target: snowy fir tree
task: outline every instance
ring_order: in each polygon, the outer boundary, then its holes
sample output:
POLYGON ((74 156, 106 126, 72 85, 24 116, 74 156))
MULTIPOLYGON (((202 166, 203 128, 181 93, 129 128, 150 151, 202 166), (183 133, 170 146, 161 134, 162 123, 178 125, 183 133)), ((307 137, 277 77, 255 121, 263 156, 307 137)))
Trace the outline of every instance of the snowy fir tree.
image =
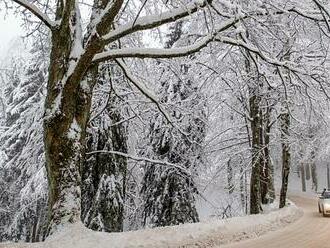
MULTIPOLYGON (((162 77, 160 78, 161 86, 159 94, 161 97, 161 103, 172 108, 170 115, 170 120, 160 113, 155 115, 151 120, 149 134, 151 147, 150 152, 146 154, 155 159, 159 159, 182 166, 183 169, 173 168, 169 168, 165 166, 147 163, 145 167, 145 174, 143 179, 142 194, 144 201, 144 225, 159 226, 175 225, 184 223, 195 222, 199 220, 198 214, 195 205, 195 197, 198 192, 194 181, 196 176, 196 169, 202 162, 202 148, 205 135, 205 107, 202 94, 198 92, 199 85, 194 79, 188 76, 190 65, 181 60, 176 63, 176 72, 181 74, 181 79, 170 73, 167 72, 171 70, 160 62, 157 66, 161 67, 162 73, 162 77), (181 112, 180 109, 185 109, 186 113, 181 112)), ((170 31, 167 44, 167 48, 171 47, 180 40, 183 33, 182 28, 182 22, 178 22, 170 31)))
POLYGON ((47 74, 47 62, 45 59, 46 52, 36 44, 32 48, 30 54, 23 57, 18 60, 14 58, 7 68, 9 70, 3 78, 4 90, 4 94, 5 116, 2 124, 4 129, 0 136, 0 142, 3 160, 1 162, 1 195, 0 199, 1 205, 0 217, 1 221, 1 231, 0 238, 3 240, 10 239, 14 240, 39 241, 43 239, 44 232, 43 228, 45 223, 46 218, 47 184, 44 163, 43 134, 42 129, 43 110, 42 106, 45 98, 45 90, 47 74))
POLYGON ((82 198, 82 220, 86 226, 94 230, 110 232, 117 232, 123 230, 125 193, 126 188, 127 158, 109 153, 106 151, 115 151, 127 153, 127 125, 123 121, 125 108, 120 107, 123 103, 124 99, 118 95, 118 84, 123 83, 124 79, 120 69, 114 64, 100 66, 97 78, 97 85, 94 91, 91 116, 88 129, 88 134, 86 147, 87 151, 87 156, 82 173, 83 177, 82 198))

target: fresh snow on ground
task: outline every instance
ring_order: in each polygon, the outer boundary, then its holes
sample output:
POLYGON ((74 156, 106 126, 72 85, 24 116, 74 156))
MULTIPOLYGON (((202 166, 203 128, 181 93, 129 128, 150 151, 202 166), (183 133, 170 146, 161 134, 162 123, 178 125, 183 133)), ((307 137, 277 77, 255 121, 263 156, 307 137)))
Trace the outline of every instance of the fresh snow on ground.
POLYGON ((19 248, 23 247, 40 248, 73 248, 77 247, 82 248, 103 248, 108 247, 115 248, 136 247, 143 248, 148 247, 152 248, 159 247, 215 247, 219 245, 259 236, 267 232, 275 230, 295 221, 303 214, 303 211, 291 203, 286 207, 279 210, 273 210, 278 204, 274 204, 266 209, 264 214, 232 218, 224 220, 215 219, 193 224, 186 224, 177 226, 149 229, 120 233, 104 233, 92 231, 86 228, 80 223, 66 227, 43 243, 26 244, 0 244, 0 248, 19 248))

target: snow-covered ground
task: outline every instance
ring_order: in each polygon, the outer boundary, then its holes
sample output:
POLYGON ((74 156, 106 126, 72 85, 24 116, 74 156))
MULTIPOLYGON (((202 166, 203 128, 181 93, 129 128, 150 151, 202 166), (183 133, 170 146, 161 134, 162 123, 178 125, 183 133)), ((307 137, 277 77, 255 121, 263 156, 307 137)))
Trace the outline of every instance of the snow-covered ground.
POLYGON ((31 247, 36 248, 40 247, 53 248, 71 248, 75 247, 84 248, 102 248, 109 247, 113 248, 136 247, 140 248, 145 247, 212 247, 249 238, 253 238, 261 235, 267 232, 275 230, 295 221, 304 213, 291 202, 288 206, 280 210, 275 210, 267 209, 265 214, 231 218, 224 220, 218 220, 214 219, 199 223, 160 228, 148 229, 136 231, 120 233, 107 233, 95 232, 85 228, 82 224, 77 224, 67 227, 43 243, 27 244, 4 244, 0 245, 1 248, 31 247))

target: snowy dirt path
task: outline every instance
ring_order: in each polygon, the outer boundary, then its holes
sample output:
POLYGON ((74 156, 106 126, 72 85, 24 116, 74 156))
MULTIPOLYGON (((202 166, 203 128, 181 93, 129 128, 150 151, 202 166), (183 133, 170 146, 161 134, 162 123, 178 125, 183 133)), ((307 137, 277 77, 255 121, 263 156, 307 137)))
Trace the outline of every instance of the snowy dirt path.
POLYGON ((254 239, 251 239, 220 247, 227 248, 278 248, 330 248, 330 217, 324 217, 318 213, 316 197, 297 195, 291 195, 290 198, 294 203, 304 211, 304 215, 294 223, 287 226, 285 228, 274 231, 254 239))

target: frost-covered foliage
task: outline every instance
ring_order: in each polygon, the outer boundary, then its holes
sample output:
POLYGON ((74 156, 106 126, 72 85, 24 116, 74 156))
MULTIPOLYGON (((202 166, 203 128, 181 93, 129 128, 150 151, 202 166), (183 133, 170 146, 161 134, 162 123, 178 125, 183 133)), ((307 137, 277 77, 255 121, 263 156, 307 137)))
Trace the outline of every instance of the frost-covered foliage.
POLYGON ((83 169, 82 208, 82 220, 86 226, 94 230, 110 232, 119 231, 123 231, 124 208, 127 166, 127 159, 124 157, 105 153, 108 151, 115 151, 127 153, 127 123, 123 122, 126 110, 122 107, 124 99, 122 90, 117 86, 124 83, 124 79, 118 67, 112 63, 107 65, 102 65, 99 69, 97 79, 97 85, 94 90, 91 117, 88 128, 87 149, 87 155, 85 164, 83 169), (94 154, 88 154, 90 152, 94 154))
MULTIPOLYGON (((196 78, 189 73, 192 69, 193 63, 188 60, 178 60, 168 64, 161 62, 158 63, 159 71, 159 79, 154 79, 161 83, 159 92, 161 104, 167 107, 169 117, 165 118, 163 114, 157 113, 150 121, 150 130, 147 135, 148 135, 151 148, 145 152, 149 157, 162 160, 179 165, 186 169, 185 171, 175 168, 157 164, 147 163, 144 169, 144 175, 142 189, 142 196, 144 200, 144 225, 157 226, 175 225, 190 222, 197 222, 199 219, 195 204, 195 197, 198 192, 194 181, 196 176, 196 168, 201 165, 203 160, 202 150, 205 134, 205 100, 202 93, 199 91, 200 83, 196 78)), ((182 22, 175 25, 167 43, 167 47, 172 47, 176 42, 178 45, 182 32, 182 22)))
MULTIPOLYGON (((28 54, 22 55, 24 57, 15 57, 10 60, 5 62, 7 71, 2 76, 3 97, 4 101, 5 117, 2 121, 1 125, 4 131, 0 134, 0 142, 2 157, 0 164, 0 182, 1 188, 0 207, 0 240, 14 240, 37 241, 43 239, 43 227, 45 219, 45 214, 47 193, 44 162, 43 139, 43 129, 42 124, 45 83, 47 76, 47 62, 45 59, 45 51, 35 45, 28 54)), ((20 49, 21 44, 13 49, 20 49)))

